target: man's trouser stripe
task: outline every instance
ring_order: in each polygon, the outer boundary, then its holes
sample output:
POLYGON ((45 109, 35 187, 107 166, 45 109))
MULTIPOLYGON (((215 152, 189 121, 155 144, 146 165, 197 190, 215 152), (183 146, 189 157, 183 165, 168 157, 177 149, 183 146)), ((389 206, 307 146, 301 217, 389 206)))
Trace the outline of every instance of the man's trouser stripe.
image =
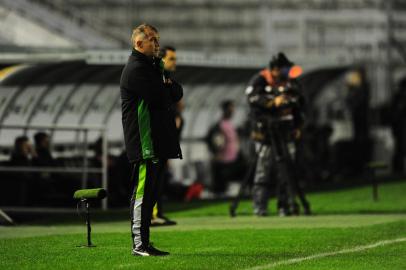
POLYGON ((146 178, 146 162, 144 162, 139 165, 138 180, 137 188, 136 192, 135 197, 136 200, 141 199, 144 195, 145 184, 146 178))

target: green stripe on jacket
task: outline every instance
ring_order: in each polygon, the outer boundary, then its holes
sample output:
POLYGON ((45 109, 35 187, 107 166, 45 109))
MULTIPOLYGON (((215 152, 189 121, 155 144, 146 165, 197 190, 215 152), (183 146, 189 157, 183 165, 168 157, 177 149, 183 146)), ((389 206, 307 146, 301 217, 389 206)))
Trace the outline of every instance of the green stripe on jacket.
POLYGON ((141 99, 137 102, 138 121, 142 152, 142 157, 144 160, 154 158, 154 152, 152 138, 150 122, 150 113, 147 105, 145 101, 141 99))

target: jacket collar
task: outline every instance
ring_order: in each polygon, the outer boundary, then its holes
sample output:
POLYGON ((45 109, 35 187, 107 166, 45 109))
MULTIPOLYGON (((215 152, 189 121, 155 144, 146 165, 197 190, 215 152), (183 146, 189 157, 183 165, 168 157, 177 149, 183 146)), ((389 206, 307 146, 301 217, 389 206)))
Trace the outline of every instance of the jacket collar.
POLYGON ((151 64, 153 63, 153 59, 152 58, 147 56, 144 54, 133 48, 132 51, 131 56, 133 57, 137 60, 143 61, 147 62, 151 64))

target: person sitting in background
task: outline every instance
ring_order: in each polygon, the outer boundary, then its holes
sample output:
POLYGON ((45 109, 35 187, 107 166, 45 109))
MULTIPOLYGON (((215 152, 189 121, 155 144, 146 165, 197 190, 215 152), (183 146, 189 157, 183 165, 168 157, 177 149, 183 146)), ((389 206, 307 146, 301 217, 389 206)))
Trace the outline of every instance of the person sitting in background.
MULTIPOLYGON (((26 167, 30 167, 32 164, 32 159, 37 157, 36 153, 31 144, 27 136, 20 136, 15 139, 14 146, 11 156, 10 161, 10 166, 26 167)), ((30 185, 30 181, 32 177, 32 173, 20 171, 21 172, 14 172, 10 174, 12 180, 11 186, 11 190, 16 190, 17 198, 17 203, 20 205, 26 205, 29 200, 28 197, 30 193, 28 192, 30 185)))
MULTIPOLYGON (((94 152, 94 156, 91 160, 91 164, 96 167, 100 169, 103 165, 103 139, 104 138, 100 137, 91 145, 91 148, 94 152)), ((107 164, 108 168, 110 168, 114 166, 114 161, 115 163, 114 157, 108 153, 108 149, 107 151, 107 164)))
POLYGON ((37 155, 29 140, 27 136, 20 136, 15 139, 14 146, 11 156, 10 161, 10 165, 15 166, 30 166, 32 163, 32 159, 37 157, 37 155))
POLYGON ((43 132, 39 132, 34 135, 34 138, 36 155, 33 159, 33 165, 38 166, 51 167, 56 165, 56 161, 55 160, 52 156, 50 149, 50 139, 49 135, 43 132))
MULTIPOLYGON (((46 197, 47 194, 56 194, 57 187, 62 188, 61 183, 61 178, 62 174, 52 173, 44 170, 33 174, 35 179, 39 182, 33 187, 36 194, 39 194, 35 198, 34 203, 43 204, 47 204, 52 203, 52 199, 46 197), (54 185, 55 181, 59 183, 59 185, 54 185)), ((34 135, 34 139, 36 155, 32 160, 32 165, 39 167, 57 167, 57 162, 53 157, 50 150, 50 137, 47 133, 43 132, 38 132, 34 135)))

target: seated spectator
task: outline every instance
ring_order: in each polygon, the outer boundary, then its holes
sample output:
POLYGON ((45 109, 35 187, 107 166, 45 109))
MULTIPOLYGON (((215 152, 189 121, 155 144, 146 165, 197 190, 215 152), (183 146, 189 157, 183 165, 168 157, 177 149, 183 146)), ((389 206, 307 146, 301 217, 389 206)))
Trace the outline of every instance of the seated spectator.
POLYGON ((52 155, 50 151, 50 139, 49 135, 43 132, 39 132, 34 135, 34 138, 36 155, 33 159, 33 165, 38 166, 49 167, 56 166, 56 162, 52 155))
MULTIPOLYGON (((15 139, 14 148, 12 152, 10 162, 10 166, 26 167, 30 167, 32 163, 32 158, 36 158, 36 153, 29 141, 28 137, 24 136, 20 136, 15 139)), ((30 201, 28 197, 31 194, 27 191, 30 190, 30 183, 32 176, 32 172, 14 172, 10 174, 12 180, 10 188, 11 190, 15 190, 15 194, 18 195, 13 199, 17 202, 9 202, 12 203, 16 203, 20 205, 26 205, 30 201)))
MULTIPOLYGON (((40 204, 45 204, 49 205, 53 200, 50 198, 46 198, 51 195, 51 197, 58 192, 57 190, 62 188, 66 183, 61 179, 64 179, 63 174, 59 173, 51 173, 45 170, 38 173, 34 173, 34 176, 37 183, 34 188, 37 192, 38 196, 35 196, 35 203, 40 204)), ((34 139, 36 155, 32 160, 32 165, 38 167, 58 167, 57 161, 53 157, 50 150, 50 137, 47 133, 39 132, 34 135, 34 139)))
POLYGON ((31 159, 36 157, 37 156, 35 151, 29 141, 28 137, 24 136, 20 136, 15 139, 14 147, 12 152, 11 154, 10 165, 13 166, 30 166, 31 164, 31 159))

